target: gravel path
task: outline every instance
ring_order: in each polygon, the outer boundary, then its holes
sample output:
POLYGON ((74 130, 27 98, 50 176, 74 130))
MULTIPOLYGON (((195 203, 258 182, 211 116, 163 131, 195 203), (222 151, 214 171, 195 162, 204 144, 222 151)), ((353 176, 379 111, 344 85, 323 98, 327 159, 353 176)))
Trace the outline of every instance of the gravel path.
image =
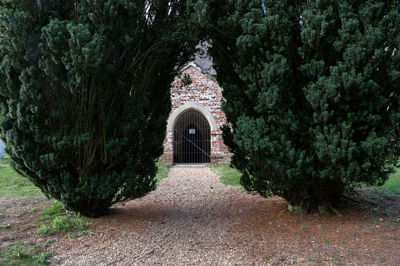
MULTIPOLYGON (((111 220, 114 218, 113 232, 107 232, 108 225, 101 229, 103 238, 96 242, 96 238, 80 242, 63 250, 63 254, 56 257, 60 263, 68 265, 80 265, 87 264, 91 265, 108 264, 126 265, 138 264, 142 265, 163 264, 173 265, 182 264, 193 264, 198 265, 243 263, 247 256, 230 244, 239 242, 232 233, 239 220, 232 215, 233 206, 228 200, 233 194, 238 193, 238 188, 223 185, 216 174, 211 171, 209 167, 173 167, 167 178, 161 181, 157 190, 143 198, 129 202, 122 208, 116 209, 107 219, 111 220), (116 240, 115 234, 120 235, 116 240)), ((61 246, 73 244, 66 240, 61 246)))
MULTIPOLYGON (((387 216, 354 206, 341 210, 342 216, 332 215, 327 217, 316 214, 306 215, 292 214, 287 211, 287 204, 283 199, 276 197, 265 199, 259 196, 252 195, 236 187, 226 186, 220 183, 218 176, 207 167, 172 167, 168 177, 160 182, 157 190, 142 198, 128 202, 124 205, 113 209, 109 215, 93 220, 89 228, 94 234, 74 239, 60 237, 48 250, 53 253, 53 264, 72 265, 234 265, 325 265, 329 264, 372 265, 400 265, 400 224, 390 220, 396 216, 387 216)), ((390 203, 390 210, 400 210, 400 199, 390 203)))

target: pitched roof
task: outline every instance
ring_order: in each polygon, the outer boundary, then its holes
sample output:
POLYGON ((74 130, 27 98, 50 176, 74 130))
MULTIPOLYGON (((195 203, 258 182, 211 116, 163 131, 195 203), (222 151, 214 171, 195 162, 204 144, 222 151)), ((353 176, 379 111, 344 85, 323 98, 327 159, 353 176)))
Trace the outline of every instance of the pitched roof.
POLYGON ((198 49, 195 55, 195 60, 191 62, 195 64, 203 71, 203 72, 207 74, 212 76, 216 76, 216 71, 213 66, 213 62, 212 58, 208 53, 208 49, 211 45, 207 42, 201 42, 196 48, 198 49))

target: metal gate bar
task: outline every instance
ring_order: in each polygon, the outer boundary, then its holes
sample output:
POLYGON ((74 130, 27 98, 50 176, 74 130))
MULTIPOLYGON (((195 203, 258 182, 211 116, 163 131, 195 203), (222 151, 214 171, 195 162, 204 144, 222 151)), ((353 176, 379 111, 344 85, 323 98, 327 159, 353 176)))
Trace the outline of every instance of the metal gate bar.
POLYGON ((206 163, 210 162, 210 157, 211 143, 210 139, 211 133, 210 127, 208 122, 203 115, 196 111, 192 110, 186 112, 179 117, 174 129, 174 163, 206 163))
POLYGON ((177 133, 179 134, 187 141, 189 142, 200 151, 205 155, 208 157, 210 157, 210 156, 207 152, 203 150, 193 142, 184 135, 178 132, 177 133))

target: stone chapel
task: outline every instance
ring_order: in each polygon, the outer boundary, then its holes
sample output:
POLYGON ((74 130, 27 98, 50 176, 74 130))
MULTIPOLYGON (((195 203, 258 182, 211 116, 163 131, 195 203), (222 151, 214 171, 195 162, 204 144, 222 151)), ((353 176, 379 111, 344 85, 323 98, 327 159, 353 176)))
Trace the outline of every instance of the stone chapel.
POLYGON ((204 51, 196 54, 194 61, 186 65, 182 70, 181 75, 177 76, 171 86, 171 95, 172 109, 169 116, 165 140, 164 141, 164 153, 159 160, 161 163, 176 164, 202 164, 209 163, 214 164, 224 162, 228 160, 230 156, 229 150, 223 142, 222 132, 220 128, 226 123, 226 117, 221 107, 223 101, 222 90, 215 79, 216 73, 211 60, 206 51, 206 46, 204 51))

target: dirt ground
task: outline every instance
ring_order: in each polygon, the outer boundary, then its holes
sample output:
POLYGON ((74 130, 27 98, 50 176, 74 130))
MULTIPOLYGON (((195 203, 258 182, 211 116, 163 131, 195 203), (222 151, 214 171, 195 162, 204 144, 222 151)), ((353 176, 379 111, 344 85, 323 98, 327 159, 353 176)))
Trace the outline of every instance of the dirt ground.
POLYGON ((43 197, 33 198, 18 196, 0 196, 0 225, 8 225, 6 226, 0 227, 0 250, 6 250, 16 243, 20 241, 30 244, 43 243, 46 241, 55 241, 56 237, 54 239, 46 238, 42 238, 34 232, 40 223, 39 218, 40 210, 50 206, 50 201, 43 197))
POLYGON ((221 265, 318 265, 322 264, 377 265, 400 265, 400 197, 386 193, 379 189, 361 189, 358 195, 353 195, 339 211, 340 215, 322 216, 316 213, 304 215, 287 212, 287 204, 280 198, 275 197, 265 199, 234 187, 222 185, 215 174, 208 167, 196 168, 181 168, 173 167, 167 179, 161 181, 158 189, 145 197, 111 209, 110 214, 104 217, 92 220, 89 229, 93 234, 74 239, 67 238, 61 234, 49 237, 42 237, 34 232, 40 223, 38 217, 40 210, 50 204, 46 199, 0 196, 0 224, 6 222, 10 224, 10 228, 0 228, 0 246, 6 247, 17 241, 23 241, 31 243, 43 243, 50 240, 52 244, 47 251, 53 252, 53 264, 76 265, 151 265, 155 264, 174 265, 178 264, 221 265))

